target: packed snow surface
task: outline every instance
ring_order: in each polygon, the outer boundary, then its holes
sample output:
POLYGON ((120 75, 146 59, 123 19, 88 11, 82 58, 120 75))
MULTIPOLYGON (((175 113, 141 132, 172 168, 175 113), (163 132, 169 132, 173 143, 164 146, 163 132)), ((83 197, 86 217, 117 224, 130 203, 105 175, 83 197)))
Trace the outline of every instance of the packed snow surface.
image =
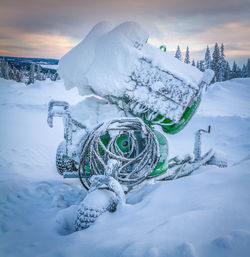
MULTIPOLYGON (((56 148, 63 138, 63 127, 60 119, 56 117, 53 130, 46 123, 48 102, 52 99, 65 100, 72 105, 82 103, 83 99, 76 90, 66 91, 61 81, 52 82, 48 81, 36 83, 27 87, 22 84, 1 79, 0 84, 0 212, 0 256, 9 257, 64 257, 75 256, 98 257, 102 256, 113 257, 169 256, 174 257, 236 257, 248 257, 250 252, 250 108, 249 100, 250 92, 250 79, 237 79, 211 85, 201 104, 199 110, 184 130, 176 135, 168 136, 170 151, 170 155, 192 153, 194 133, 197 129, 212 126, 211 134, 204 136, 202 148, 204 152, 211 147, 227 156, 230 167, 222 169, 215 166, 202 167, 193 175, 172 181, 146 184, 138 190, 127 195, 127 203, 119 206, 116 212, 103 214, 89 229, 72 233, 77 208, 87 193, 81 186, 77 179, 64 179, 56 172, 55 161, 56 148)), ((84 118, 91 120, 92 114, 84 118)), ((98 112, 103 113, 101 107, 98 112)))
POLYGON ((186 64, 176 59, 168 53, 163 52, 159 49, 147 43, 148 37, 148 33, 135 22, 125 22, 116 27, 112 27, 112 25, 106 22, 102 22, 97 24, 81 42, 71 50, 60 60, 58 70, 60 76, 64 79, 66 88, 78 87, 79 93, 84 95, 94 91, 97 95, 102 96, 112 95, 117 96, 123 96, 126 89, 131 89, 131 83, 129 83, 129 77, 139 64, 139 59, 146 59, 151 61, 152 65, 170 73, 196 89, 203 77, 203 73, 194 67, 186 64))

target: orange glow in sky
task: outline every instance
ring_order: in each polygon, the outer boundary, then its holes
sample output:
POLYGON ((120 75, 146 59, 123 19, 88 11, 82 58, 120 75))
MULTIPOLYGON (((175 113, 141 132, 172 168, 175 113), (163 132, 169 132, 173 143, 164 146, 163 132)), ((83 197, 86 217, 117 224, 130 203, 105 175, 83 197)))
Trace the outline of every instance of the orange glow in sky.
POLYGON ((105 0, 101 1, 95 0, 16 0, 1 0, 0 5, 0 55, 9 56, 60 58, 70 49, 83 39, 95 24, 103 20, 111 21, 115 25, 125 21, 132 20, 137 22, 148 31, 150 38, 149 42, 154 45, 166 44, 168 51, 174 52, 179 44, 184 55, 186 47, 189 46, 191 59, 202 59, 207 45, 212 49, 215 43, 224 43, 226 56, 232 60, 245 60, 250 57, 250 0, 229 0, 225 1, 209 0, 169 0, 165 1, 159 0, 152 1, 146 0, 133 1, 129 0, 105 0))

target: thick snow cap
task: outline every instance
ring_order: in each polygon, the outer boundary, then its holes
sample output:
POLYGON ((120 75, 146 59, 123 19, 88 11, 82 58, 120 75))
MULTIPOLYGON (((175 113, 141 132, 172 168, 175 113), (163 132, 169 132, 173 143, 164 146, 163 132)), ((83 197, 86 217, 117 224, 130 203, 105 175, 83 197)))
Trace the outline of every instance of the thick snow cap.
POLYGON ((132 86, 128 83, 130 74, 135 70, 139 58, 146 58, 152 61, 152 64, 159 67, 163 70, 166 70, 193 87, 197 87, 203 78, 203 73, 196 68, 182 62, 170 55, 151 45, 147 44, 148 35, 136 22, 125 22, 114 28, 108 22, 102 22, 97 24, 81 42, 60 59, 58 71, 64 81, 66 88, 69 89, 76 86, 79 90, 79 94, 85 95, 91 92, 103 97, 108 95, 119 96, 123 96, 124 92, 132 86))

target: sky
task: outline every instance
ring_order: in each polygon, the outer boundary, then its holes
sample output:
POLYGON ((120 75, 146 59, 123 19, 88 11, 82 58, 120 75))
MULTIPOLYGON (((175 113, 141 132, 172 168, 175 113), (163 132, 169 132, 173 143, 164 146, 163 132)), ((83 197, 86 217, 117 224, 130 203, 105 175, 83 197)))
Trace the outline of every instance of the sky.
POLYGON ((126 21, 136 21, 150 34, 149 42, 155 46, 166 45, 168 51, 175 53, 177 45, 180 45, 183 55, 187 46, 189 46, 191 59, 199 60, 203 58, 205 49, 208 44, 212 51, 215 43, 224 43, 226 58, 231 61, 236 60, 238 64, 243 64, 250 56, 250 0, 146 0, 129 0, 125 1, 117 0, 5 0, 0 0, 0 55, 10 56, 54 58, 58 59, 83 39, 95 24, 101 21, 109 21, 116 25, 126 21))

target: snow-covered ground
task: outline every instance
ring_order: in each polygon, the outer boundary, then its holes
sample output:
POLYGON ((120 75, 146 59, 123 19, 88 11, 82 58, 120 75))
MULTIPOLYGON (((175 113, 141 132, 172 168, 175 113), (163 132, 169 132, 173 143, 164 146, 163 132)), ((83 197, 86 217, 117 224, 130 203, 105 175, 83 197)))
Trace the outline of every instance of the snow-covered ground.
POLYGON ((176 135, 168 136, 170 147, 170 155, 191 153, 193 148, 193 136, 196 129, 212 126, 212 134, 204 136, 203 145, 204 151, 212 147, 228 156, 229 167, 222 169, 212 166, 203 167, 191 176, 172 181, 145 185, 139 191, 127 195, 127 204, 122 206, 114 213, 107 213, 98 218, 97 222, 87 230, 70 233, 73 220, 72 212, 84 197, 86 193, 77 179, 64 179, 58 175, 55 165, 55 154, 57 146, 63 138, 63 129, 61 120, 56 118, 54 128, 50 129, 46 123, 47 113, 47 105, 50 99, 66 100, 71 104, 75 104, 82 100, 75 89, 66 92, 61 81, 51 82, 52 81, 39 82, 27 87, 21 84, 0 79, 0 235, 0 256, 8 257, 24 256, 55 257, 82 256, 86 257, 115 256, 152 256, 191 257, 198 256, 239 257, 250 256, 250 96, 250 79, 237 79, 212 85, 205 96, 197 113, 183 131, 176 135))

